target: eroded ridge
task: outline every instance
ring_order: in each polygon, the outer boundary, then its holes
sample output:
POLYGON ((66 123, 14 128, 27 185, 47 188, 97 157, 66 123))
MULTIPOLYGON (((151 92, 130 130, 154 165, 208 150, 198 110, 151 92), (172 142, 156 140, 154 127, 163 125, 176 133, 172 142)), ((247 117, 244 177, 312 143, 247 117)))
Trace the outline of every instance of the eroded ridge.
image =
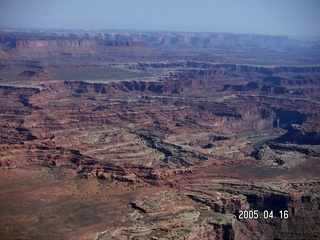
MULTIPOLYGON (((319 172, 320 148, 319 112, 320 72, 319 66, 290 65, 264 66, 253 64, 215 62, 208 56, 188 54, 161 52, 151 42, 115 41, 109 39, 83 40, 73 39, 42 40, 36 39, 15 40, 3 38, 1 67, 0 103, 0 165, 1 177, 0 210, 0 238, 15 239, 189 239, 317 239, 319 235, 320 212, 319 172)), ((277 37, 274 41, 288 41, 277 37)))

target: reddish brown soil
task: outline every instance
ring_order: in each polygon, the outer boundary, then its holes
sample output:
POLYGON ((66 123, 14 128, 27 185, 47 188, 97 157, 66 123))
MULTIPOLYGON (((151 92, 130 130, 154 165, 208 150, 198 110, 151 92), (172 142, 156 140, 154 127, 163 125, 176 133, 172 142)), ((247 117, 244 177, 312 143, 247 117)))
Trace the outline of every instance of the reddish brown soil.
POLYGON ((131 59, 142 59, 153 56, 153 50, 145 44, 131 43, 109 43, 98 41, 65 41, 24 40, 17 43, 16 47, 5 51, 12 60, 3 60, 0 90, 0 168, 0 239, 220 239, 317 239, 320 233, 320 178, 319 82, 320 70, 318 66, 263 66, 222 64, 200 61, 145 62, 131 63, 131 59), (104 68, 116 70, 126 74, 131 73, 136 77, 125 79, 98 78, 84 80, 70 79, 66 80, 56 77, 61 69, 76 74, 79 69, 100 70, 104 68), (249 209, 274 211, 275 219, 239 219, 239 211, 249 209), (83 59, 95 61, 105 54, 127 60, 127 63, 79 64, 83 59), (47 59, 51 52, 55 63, 20 62, 19 57, 28 56, 35 59, 47 59), (71 63, 58 63, 66 50, 72 52, 71 63), (279 211, 287 210, 289 215, 288 219, 280 219, 279 211))

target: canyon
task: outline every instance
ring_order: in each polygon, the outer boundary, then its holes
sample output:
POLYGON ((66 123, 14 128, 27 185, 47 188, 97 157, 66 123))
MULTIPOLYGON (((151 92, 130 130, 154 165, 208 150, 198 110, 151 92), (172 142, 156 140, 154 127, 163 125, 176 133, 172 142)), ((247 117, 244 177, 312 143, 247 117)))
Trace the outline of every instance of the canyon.
POLYGON ((54 32, 1 32, 0 73, 0 179, 0 239, 93 239, 97 240, 118 239, 231 239, 236 240, 271 239, 275 240, 294 239, 318 239, 320 232, 320 67, 317 53, 312 42, 304 43, 282 36, 265 36, 226 34, 128 33, 91 33, 58 31, 54 32), (257 210, 261 217, 241 219, 240 212, 257 210), (273 214, 264 217, 265 210, 273 214))

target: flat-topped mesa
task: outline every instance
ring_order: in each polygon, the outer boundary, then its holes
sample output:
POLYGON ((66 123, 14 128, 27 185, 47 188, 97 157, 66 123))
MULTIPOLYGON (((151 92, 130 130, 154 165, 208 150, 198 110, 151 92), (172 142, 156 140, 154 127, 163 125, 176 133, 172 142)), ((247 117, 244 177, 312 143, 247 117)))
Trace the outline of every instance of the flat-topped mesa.
POLYGON ((103 54, 108 54, 108 56, 120 57, 131 56, 149 55, 153 53, 153 51, 147 44, 142 42, 118 41, 90 40, 77 40, 57 39, 53 40, 17 40, 13 43, 11 48, 6 51, 10 54, 16 57, 22 57, 30 59, 53 58, 51 57, 60 58, 71 58, 75 57, 77 58, 83 55, 87 56, 99 56, 104 57, 103 54))
MULTIPOLYGON (((250 65, 232 64, 216 63, 192 61, 181 62, 178 61, 174 62, 165 62, 139 63, 130 65, 128 68, 132 70, 145 70, 149 68, 168 68, 172 70, 171 74, 167 77, 171 79, 188 80, 213 80, 213 78, 219 79, 223 77, 222 81, 229 81, 225 77, 230 77, 230 79, 234 79, 236 77, 241 77, 242 81, 241 84, 246 83, 245 79, 249 79, 253 82, 258 81, 266 85, 285 86, 292 88, 296 86, 308 85, 313 86, 319 85, 320 67, 318 66, 264 66, 250 65)), ((252 85, 247 87, 253 87, 252 85)))
POLYGON ((59 39, 55 40, 17 40, 15 44, 15 49, 20 50, 27 48, 35 48, 39 49, 48 47, 60 49, 73 48, 95 48, 103 46, 112 47, 147 47, 147 44, 142 42, 134 42, 124 41, 126 42, 118 41, 114 41, 92 40, 72 40, 59 39))

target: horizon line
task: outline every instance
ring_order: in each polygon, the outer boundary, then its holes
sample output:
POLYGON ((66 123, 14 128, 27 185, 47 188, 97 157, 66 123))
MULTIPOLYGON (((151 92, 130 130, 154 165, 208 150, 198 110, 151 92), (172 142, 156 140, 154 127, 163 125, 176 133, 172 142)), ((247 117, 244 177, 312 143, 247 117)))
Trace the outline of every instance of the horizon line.
POLYGON ((56 31, 88 31, 99 32, 103 31, 128 32, 130 31, 136 33, 142 32, 169 33, 197 33, 218 34, 251 35, 271 36, 286 37, 320 37, 320 35, 296 35, 292 34, 292 35, 288 34, 284 35, 276 34, 261 33, 237 32, 232 32, 210 31, 194 31, 189 30, 187 31, 179 30, 175 30, 153 29, 149 29, 127 28, 73 28, 43 27, 14 27, 0 26, 0 30, 3 31, 10 31, 14 30, 25 31, 29 30, 56 31))

